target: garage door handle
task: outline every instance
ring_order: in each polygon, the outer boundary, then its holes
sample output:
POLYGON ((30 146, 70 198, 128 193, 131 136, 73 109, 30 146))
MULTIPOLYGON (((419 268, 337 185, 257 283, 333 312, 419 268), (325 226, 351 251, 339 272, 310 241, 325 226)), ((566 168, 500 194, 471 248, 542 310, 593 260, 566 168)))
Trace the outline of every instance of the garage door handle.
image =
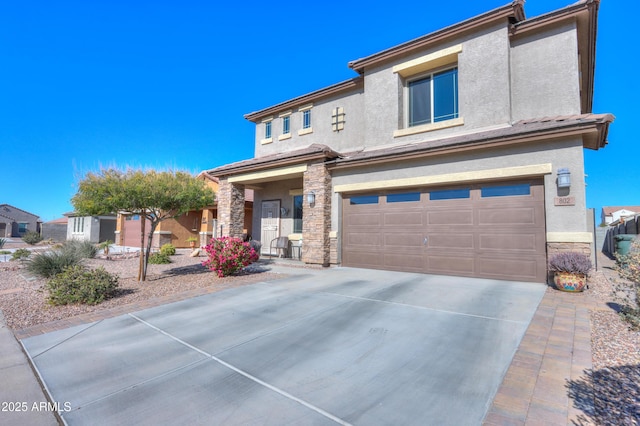
POLYGON ((424 245, 426 246, 428 243, 428 237, 424 237, 423 244, 424 245))

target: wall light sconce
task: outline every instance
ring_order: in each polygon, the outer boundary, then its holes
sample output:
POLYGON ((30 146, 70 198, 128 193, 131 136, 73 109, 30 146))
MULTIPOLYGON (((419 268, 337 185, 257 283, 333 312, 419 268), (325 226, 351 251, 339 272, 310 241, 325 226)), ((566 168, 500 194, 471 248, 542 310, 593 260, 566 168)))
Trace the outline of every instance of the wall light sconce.
POLYGON ((314 191, 310 191, 307 195, 307 201, 310 206, 314 204, 315 202, 315 193, 314 191))
POLYGON ((567 168, 561 168, 557 170, 557 184, 558 188, 568 188, 571 186, 570 173, 569 169, 567 168))

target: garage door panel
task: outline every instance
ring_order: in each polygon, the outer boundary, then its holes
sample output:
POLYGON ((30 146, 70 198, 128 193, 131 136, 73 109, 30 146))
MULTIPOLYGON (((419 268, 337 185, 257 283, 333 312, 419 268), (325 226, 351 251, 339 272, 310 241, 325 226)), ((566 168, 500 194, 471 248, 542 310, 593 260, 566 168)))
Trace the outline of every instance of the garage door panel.
POLYGON ((540 273, 545 274, 547 270, 541 271, 540 268, 541 263, 544 264, 544 259, 528 258, 530 259, 502 257, 501 258, 489 257, 482 257, 478 263, 478 274, 487 277, 493 277, 499 279, 505 279, 527 281, 535 281, 540 273))
POLYGON ((426 222, 427 226, 432 225, 445 225, 456 224, 458 225, 473 224, 473 210, 461 210, 427 210, 426 214, 427 218, 426 222))
POLYGON ((347 253, 346 252, 344 261, 347 266, 355 266, 365 268, 369 268, 376 269, 380 268, 380 259, 381 255, 377 252, 359 251, 351 251, 347 253))
POLYGON ((418 250, 422 251, 423 241, 423 236, 413 233, 384 233, 384 243, 385 247, 398 248, 403 248, 411 250, 420 249, 418 250))
POLYGON ((379 233, 375 232, 351 232, 346 236, 348 241, 346 241, 349 246, 358 247, 356 246, 372 247, 370 246, 376 247, 381 246, 381 237, 379 233))
POLYGON ((421 272, 425 269, 424 258, 421 252, 417 253, 413 252, 411 253, 385 253, 383 265, 385 269, 417 272, 421 272))
POLYGON ((384 213, 384 226, 401 226, 406 228, 408 226, 423 225, 423 218, 422 211, 417 211, 413 210, 411 211, 384 213))
POLYGON ((430 273, 439 273, 451 275, 453 274, 468 275, 474 275, 474 267, 475 261, 473 255, 465 256, 459 254, 455 256, 434 255, 428 256, 428 268, 430 273))
POLYGON ((529 233, 528 234, 522 233, 505 234, 491 233, 484 233, 479 235, 479 249, 484 250, 498 250, 502 251, 506 250, 513 251, 511 250, 527 251, 535 253, 540 248, 538 235, 529 233))
POLYGON ((431 249, 474 249, 474 237, 473 233, 445 233, 439 234, 430 232, 428 236, 428 247, 431 249))
MULTIPOLYGON (((466 197, 455 199, 434 198, 429 196, 434 190, 424 189, 419 201, 409 203, 389 202, 385 193, 372 193, 380 202, 374 205, 350 205, 348 196, 343 204, 343 265, 350 266, 523 281, 546 282, 546 242, 544 196, 542 179, 526 183, 518 182, 491 183, 491 186, 513 187, 530 185, 530 195, 509 195, 510 188, 502 192, 493 190, 483 197, 482 189, 489 184, 471 185, 466 197)), ((441 196, 456 196, 456 187, 435 190, 441 196)))
POLYGON ((364 213, 358 213, 354 214, 351 214, 345 218, 345 224, 350 227, 359 227, 380 226, 382 223, 381 214, 379 213, 370 214, 364 213))
POLYGON ((536 208, 532 206, 533 207, 500 209, 492 208, 482 208, 478 209, 478 225, 482 226, 485 225, 497 226, 514 225, 519 225, 523 226, 536 224, 536 208))

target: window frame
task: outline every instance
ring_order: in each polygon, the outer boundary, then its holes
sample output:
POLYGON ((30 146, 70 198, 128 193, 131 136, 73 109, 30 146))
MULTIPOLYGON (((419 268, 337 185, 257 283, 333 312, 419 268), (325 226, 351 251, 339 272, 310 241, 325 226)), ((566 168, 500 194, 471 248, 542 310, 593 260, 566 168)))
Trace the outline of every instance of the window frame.
POLYGON ((293 223, 292 230, 293 228, 293 233, 297 233, 301 234, 303 231, 303 219, 304 201, 304 197, 301 193, 297 195, 293 195, 292 200, 292 215, 293 223), (299 208, 297 205, 296 200, 299 200, 299 208), (299 214, 300 218, 296 217, 298 212, 299 214))
POLYGON ((459 67, 458 62, 432 69, 426 72, 422 72, 411 76, 404 79, 403 89, 404 107, 403 113, 404 119, 404 128, 409 130, 419 128, 423 126, 439 126, 443 123, 447 123, 460 118, 459 91, 459 67), (444 73, 455 69, 455 111, 452 117, 435 121, 435 97, 434 76, 444 73), (411 106, 412 106, 410 86, 415 83, 426 79, 430 79, 429 86, 429 98, 430 117, 428 122, 421 122, 416 124, 412 124, 411 119, 411 106))

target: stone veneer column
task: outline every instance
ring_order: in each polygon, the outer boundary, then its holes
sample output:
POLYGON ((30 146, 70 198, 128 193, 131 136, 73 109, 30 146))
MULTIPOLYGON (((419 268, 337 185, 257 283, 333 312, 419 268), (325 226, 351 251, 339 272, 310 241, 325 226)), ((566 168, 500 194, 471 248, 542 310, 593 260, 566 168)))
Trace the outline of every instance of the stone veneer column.
POLYGON ((231 183, 226 179, 220 179, 219 188, 217 196, 218 210, 218 231, 222 226, 222 233, 218 236, 229 236, 242 238, 244 226, 244 207, 245 203, 244 194, 244 185, 231 183))
POLYGON ((330 240, 329 235, 331 223, 331 177, 323 162, 308 165, 308 168, 303 177, 303 238, 302 261, 306 263, 321 264, 328 267, 330 260, 330 240), (315 194, 315 203, 310 206, 307 201, 307 196, 312 190, 315 194))

